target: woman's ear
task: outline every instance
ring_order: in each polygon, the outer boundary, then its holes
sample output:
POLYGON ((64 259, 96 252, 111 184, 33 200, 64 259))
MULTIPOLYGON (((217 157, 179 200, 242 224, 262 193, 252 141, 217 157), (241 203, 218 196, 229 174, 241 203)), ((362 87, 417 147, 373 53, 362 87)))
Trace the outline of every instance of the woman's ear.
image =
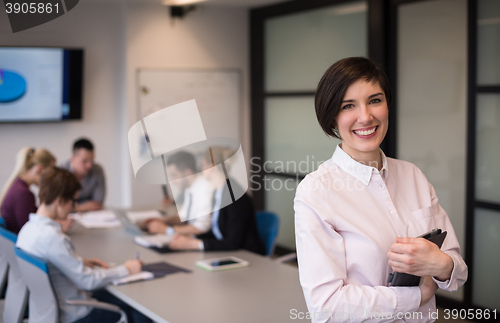
POLYGON ((52 204, 56 207, 63 206, 61 205, 61 201, 60 197, 57 197, 52 204))
POLYGON ((44 168, 42 164, 38 164, 34 166, 36 170, 37 175, 38 174, 41 174, 43 172, 44 168))

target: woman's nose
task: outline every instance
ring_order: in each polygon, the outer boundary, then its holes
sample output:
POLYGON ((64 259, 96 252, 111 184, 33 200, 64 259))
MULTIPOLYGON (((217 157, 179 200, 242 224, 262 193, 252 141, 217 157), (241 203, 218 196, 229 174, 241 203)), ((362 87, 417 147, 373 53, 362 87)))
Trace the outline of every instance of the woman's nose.
POLYGON ((359 110, 358 117, 358 122, 362 124, 369 124, 374 119, 370 110, 367 106, 362 105, 359 110))

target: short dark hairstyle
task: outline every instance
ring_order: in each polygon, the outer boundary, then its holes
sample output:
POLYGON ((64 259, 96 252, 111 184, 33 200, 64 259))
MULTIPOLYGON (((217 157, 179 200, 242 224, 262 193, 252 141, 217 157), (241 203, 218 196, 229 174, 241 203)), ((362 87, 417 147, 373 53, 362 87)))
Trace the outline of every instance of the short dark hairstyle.
POLYGON ((94 147, 91 141, 85 138, 81 138, 77 140, 76 140, 73 145, 73 153, 74 153, 79 149, 83 148, 87 150, 92 151, 94 150, 94 147))
POLYGON ((81 185, 75 175, 68 170, 56 167, 51 167, 42 174, 40 181, 40 187, 39 194, 40 204, 50 205, 59 197, 63 203, 73 199, 75 194, 81 189, 81 185))
POLYGON ((364 79, 367 82, 378 82, 384 92, 388 107, 391 105, 392 96, 388 79, 382 67, 376 63, 364 57, 350 57, 338 61, 328 68, 319 82, 315 95, 315 108, 318 121, 322 129, 327 135, 339 138, 338 134, 334 130, 333 124, 341 108, 341 104, 346 91, 349 86, 360 79, 364 79))
POLYGON ((185 171, 186 169, 190 169, 193 173, 194 175, 197 171, 197 170, 195 158, 191 153, 184 151, 179 151, 168 158, 167 165, 167 166, 174 165, 175 165, 177 169, 181 171, 185 171))

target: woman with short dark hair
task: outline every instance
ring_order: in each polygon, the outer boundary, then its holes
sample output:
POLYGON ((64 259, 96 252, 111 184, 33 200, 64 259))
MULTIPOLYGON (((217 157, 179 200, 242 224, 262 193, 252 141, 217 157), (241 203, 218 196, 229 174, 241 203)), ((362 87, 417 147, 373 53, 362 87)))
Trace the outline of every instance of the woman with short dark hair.
POLYGON ((467 280, 467 267, 460 254, 460 247, 448 216, 439 204, 434 189, 420 170, 414 164, 386 157, 379 147, 387 132, 391 95, 388 81, 383 69, 369 59, 358 57, 339 60, 326 71, 317 88, 315 102, 317 118, 324 132, 341 140, 332 157, 304 179, 298 186, 294 204, 297 252, 300 278, 312 322, 343 321, 354 322, 372 320, 377 322, 432 321, 430 314, 436 310, 434 295, 438 287, 447 291, 455 291, 467 280), (422 277, 418 287, 392 287, 386 282, 392 270, 422 277), (435 228, 439 228, 448 233, 441 249, 430 241, 417 237, 435 228))

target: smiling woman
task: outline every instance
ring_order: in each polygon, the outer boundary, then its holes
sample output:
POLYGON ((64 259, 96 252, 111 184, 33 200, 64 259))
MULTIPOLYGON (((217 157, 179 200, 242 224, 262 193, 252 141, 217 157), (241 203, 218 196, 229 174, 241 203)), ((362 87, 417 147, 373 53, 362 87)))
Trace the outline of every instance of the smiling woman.
POLYGON ((460 248, 453 228, 446 213, 439 204, 434 189, 420 170, 414 164, 386 157, 379 147, 387 132, 391 92, 383 69, 366 58, 354 57, 338 61, 326 71, 316 90, 315 105, 318 120, 324 132, 341 140, 332 157, 304 179, 298 187, 294 203, 297 252, 300 278, 309 311, 320 314, 311 318, 313 322, 325 322, 335 319, 328 313, 361 313, 349 318, 349 322, 369 320, 369 313, 384 313, 376 322, 404 322, 403 318, 416 317, 418 322, 434 321, 430 316, 436 309, 434 294, 438 288, 452 292, 465 283, 467 276, 467 267, 460 254, 460 248), (393 271, 421 276, 419 286, 409 287, 388 286, 387 277, 393 271), (424 238, 409 238, 419 236, 435 228, 447 231, 448 235, 441 249, 424 238))

